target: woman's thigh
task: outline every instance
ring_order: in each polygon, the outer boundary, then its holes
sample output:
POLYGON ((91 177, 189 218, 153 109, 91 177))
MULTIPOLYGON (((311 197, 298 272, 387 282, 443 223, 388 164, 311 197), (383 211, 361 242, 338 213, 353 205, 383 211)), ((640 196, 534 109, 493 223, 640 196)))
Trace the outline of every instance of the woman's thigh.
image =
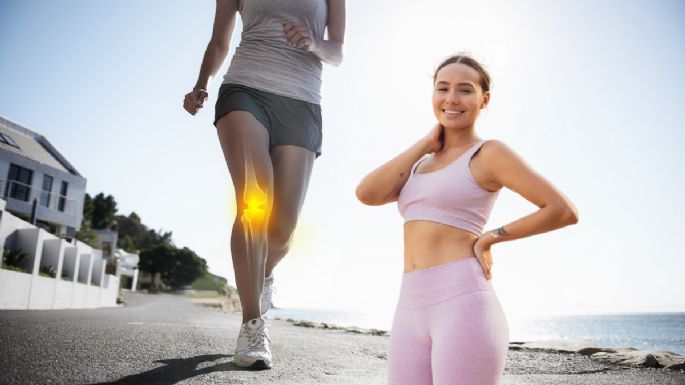
POLYGON ((217 121, 217 133, 226 162, 233 182, 238 213, 242 211, 244 204, 242 197, 246 184, 254 182, 267 194, 269 207, 273 201, 273 168, 269 152, 269 135, 265 127, 249 112, 238 110, 226 114, 217 121), (253 177, 254 181, 246 180, 253 177))
POLYGON ((506 318, 494 291, 478 291, 455 297, 432 307, 430 312, 432 345, 432 371, 435 384, 446 385, 497 385, 501 379, 505 365, 508 348, 508 328, 506 318))
POLYGON ((388 363, 388 385, 433 385, 431 369, 431 341, 428 332, 428 327, 423 309, 406 309, 398 308, 395 313, 389 342, 388 363))

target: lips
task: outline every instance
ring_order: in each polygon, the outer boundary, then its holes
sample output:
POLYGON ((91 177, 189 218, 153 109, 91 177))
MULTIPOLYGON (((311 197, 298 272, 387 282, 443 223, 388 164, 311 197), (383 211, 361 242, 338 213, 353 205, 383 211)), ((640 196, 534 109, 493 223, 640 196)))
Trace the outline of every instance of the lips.
POLYGON ((441 112, 448 116, 459 116, 465 113, 465 111, 461 111, 453 110, 442 109, 441 112))

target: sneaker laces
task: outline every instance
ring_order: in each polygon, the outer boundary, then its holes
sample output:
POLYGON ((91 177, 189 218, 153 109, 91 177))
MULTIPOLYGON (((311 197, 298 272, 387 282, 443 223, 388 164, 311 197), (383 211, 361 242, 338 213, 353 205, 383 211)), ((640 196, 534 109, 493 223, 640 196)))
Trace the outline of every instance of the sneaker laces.
POLYGON ((271 342, 269 335, 262 329, 257 330, 246 330, 247 334, 248 346, 252 348, 266 349, 264 342, 265 340, 271 342))

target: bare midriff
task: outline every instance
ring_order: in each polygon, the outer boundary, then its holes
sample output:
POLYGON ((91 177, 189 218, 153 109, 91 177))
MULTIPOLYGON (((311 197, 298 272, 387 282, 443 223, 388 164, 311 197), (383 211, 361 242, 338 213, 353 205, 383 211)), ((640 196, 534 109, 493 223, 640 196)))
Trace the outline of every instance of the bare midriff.
POLYGON ((404 272, 410 272, 456 261, 461 259, 473 257, 473 246, 478 236, 465 230, 434 222, 418 220, 406 222, 404 226, 404 272))

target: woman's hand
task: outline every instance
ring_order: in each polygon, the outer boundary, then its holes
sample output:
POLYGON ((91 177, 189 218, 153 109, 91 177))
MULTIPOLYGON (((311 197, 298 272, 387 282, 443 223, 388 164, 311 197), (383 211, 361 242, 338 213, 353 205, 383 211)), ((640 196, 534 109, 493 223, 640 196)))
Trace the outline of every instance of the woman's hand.
POLYGON ((423 138, 423 142, 427 149, 427 153, 433 153, 441 150, 444 144, 444 128, 441 123, 437 123, 431 130, 427 136, 423 138))
POLYGON ((283 24, 283 32, 287 42, 293 47, 306 50, 306 51, 313 52, 317 50, 318 42, 316 38, 315 39, 312 32, 307 24, 300 22, 287 22, 283 24))
POLYGON ((491 243, 487 242, 486 240, 490 233, 486 232, 477 239, 473 247, 474 253, 475 256, 482 268, 485 276, 487 280, 492 279, 492 271, 493 261, 491 251, 491 243))
POLYGON ((196 89, 186 94, 185 96, 183 105, 184 109, 192 115, 195 115, 199 109, 203 107, 204 101, 208 98, 208 94, 206 90, 202 89, 196 89))

